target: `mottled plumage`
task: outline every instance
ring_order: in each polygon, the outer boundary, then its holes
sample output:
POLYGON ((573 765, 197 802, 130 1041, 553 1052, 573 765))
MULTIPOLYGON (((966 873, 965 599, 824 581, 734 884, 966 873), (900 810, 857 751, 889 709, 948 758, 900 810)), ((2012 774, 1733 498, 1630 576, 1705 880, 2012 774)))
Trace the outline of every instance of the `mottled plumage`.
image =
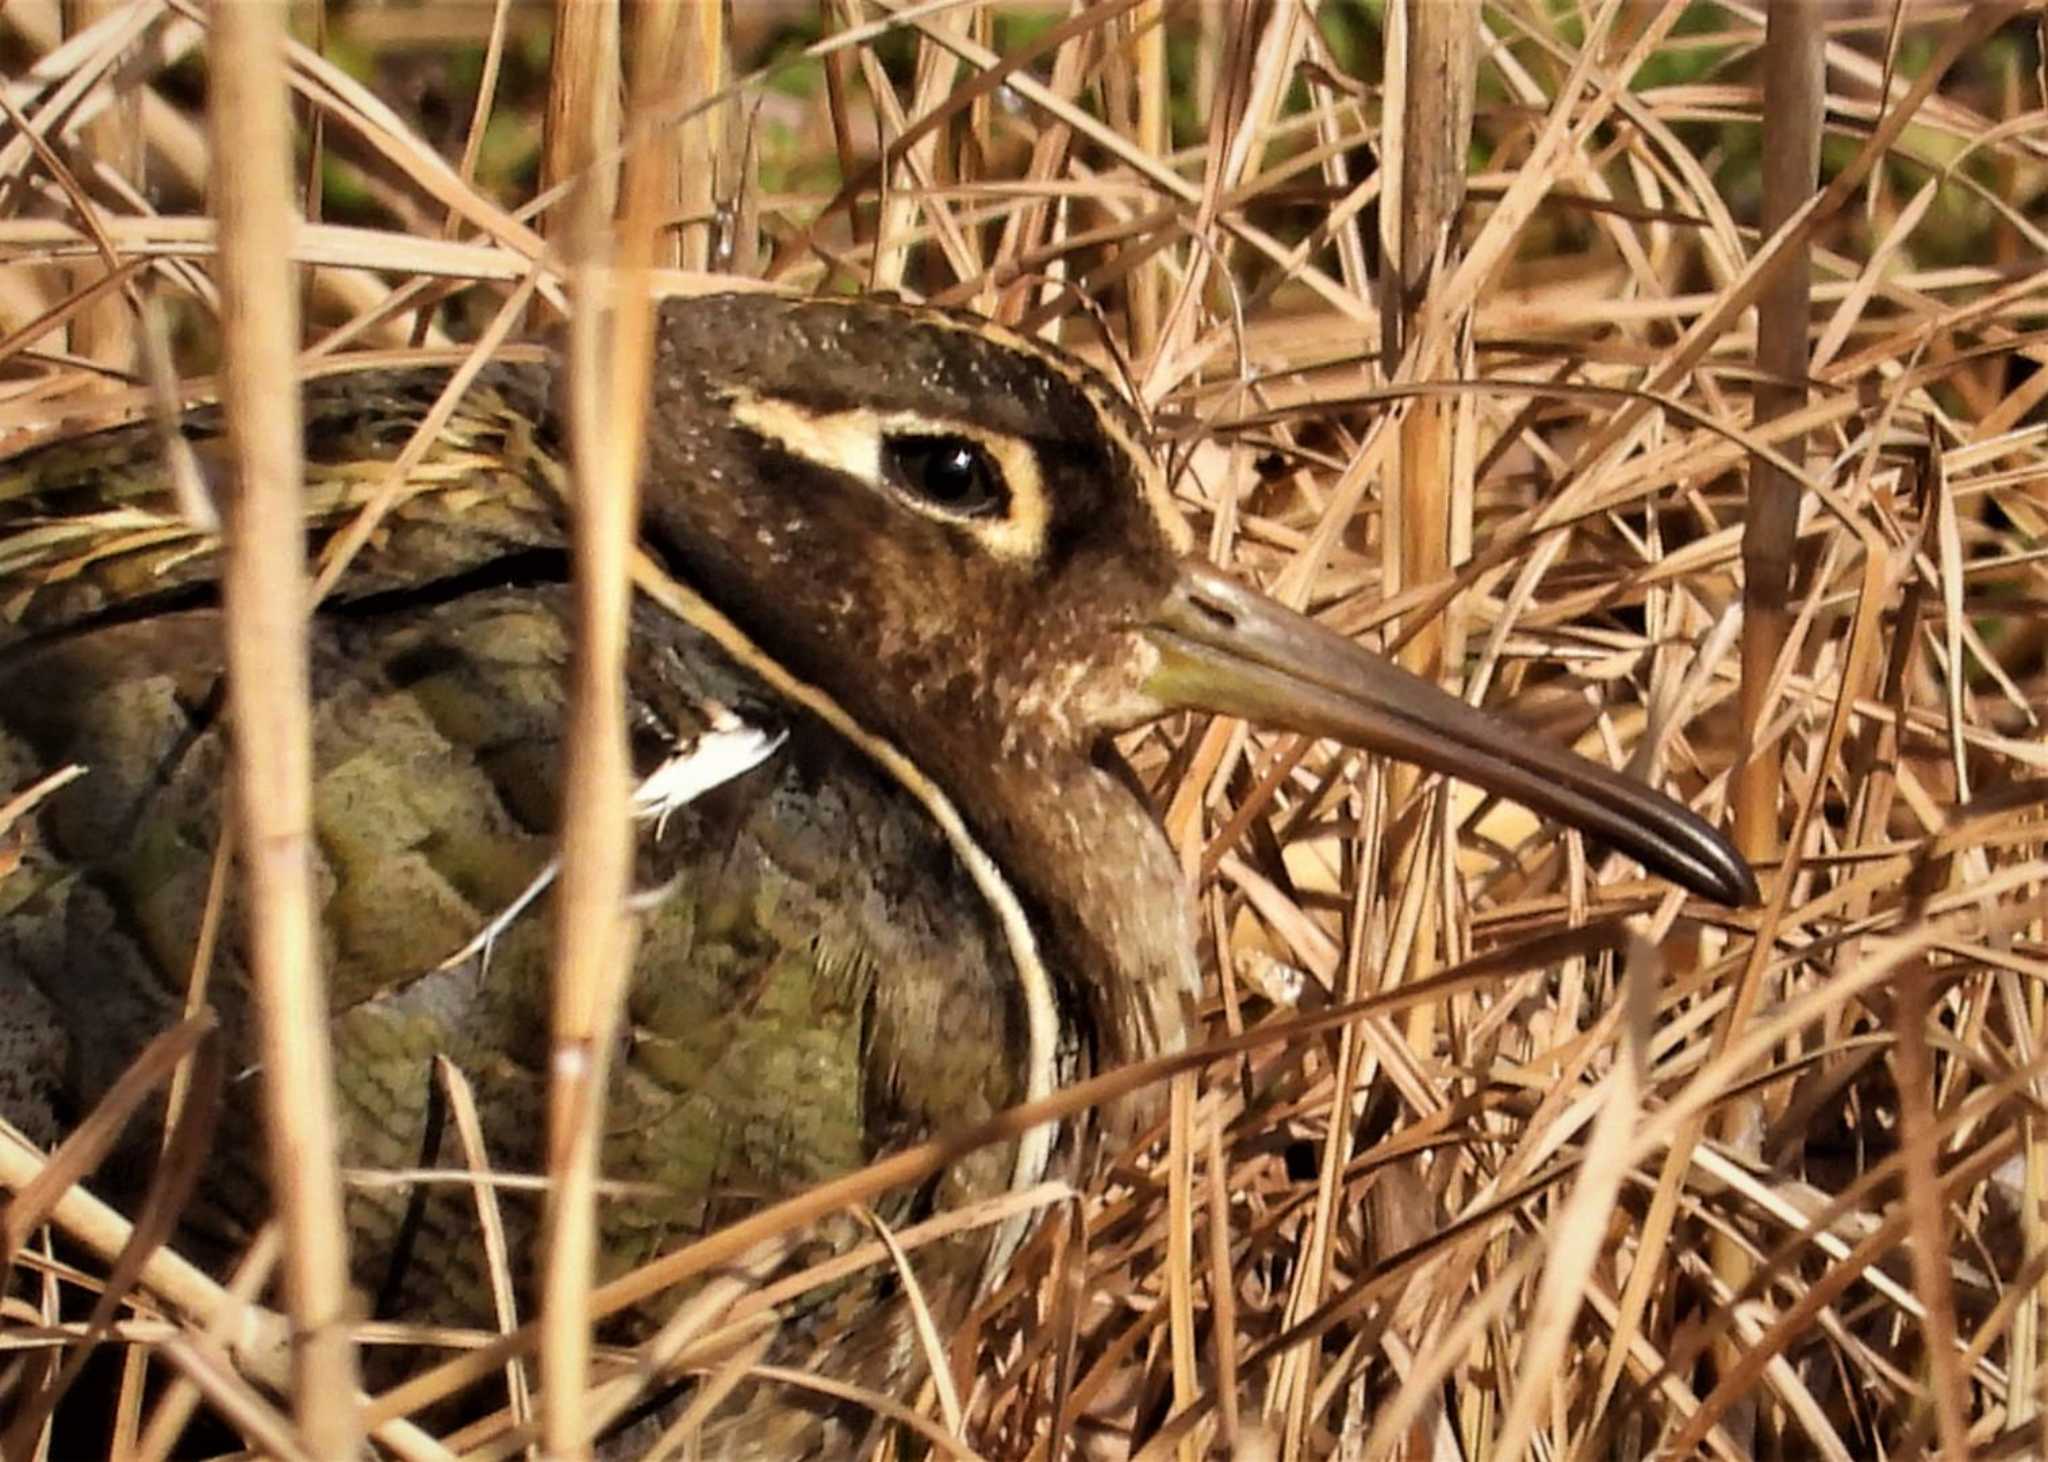
MULTIPOLYGON (((1754 894, 1741 860, 1691 815, 1621 778, 1502 730, 1301 619, 1184 561, 1188 542, 1137 419, 1104 382, 1064 356, 978 320, 888 303, 733 296, 666 305, 654 371, 642 528, 649 555, 705 607, 636 600, 628 682, 643 771, 722 706, 790 738, 765 764, 640 835, 641 930, 604 1149, 607 1176, 636 1186, 604 1206, 606 1266, 616 1272, 760 1202, 1099 1068, 1184 1046, 1198 977, 1187 889, 1153 817, 1104 749, 1108 735, 1179 706, 1209 706, 1416 755, 1581 822, 1715 898, 1754 894)), ((488 956, 440 969, 551 857, 569 617, 548 371, 492 371, 414 473, 397 508, 313 618, 319 875, 343 1097, 342 1161, 355 1168, 457 1161, 423 1149, 434 1057, 447 1057, 475 1083, 495 1164, 538 1168, 547 1053, 543 915, 517 919, 488 956)), ((0 466, 0 781, 76 760, 91 770, 46 807, 23 868, 0 883, 0 1043, 21 1056, 0 1105, 52 1141, 179 1009, 219 830, 225 742, 214 552, 172 510, 147 432, 131 429, 0 466)), ((316 552, 372 493, 441 383, 431 375, 344 377, 308 387, 309 520, 316 552)), ((406 1264, 392 1273, 405 1193, 373 1186, 350 1198, 359 1277, 404 1316, 487 1324, 490 1312, 468 1193, 436 1187, 406 1264)), ((825 1363, 880 1385, 906 1384, 913 1356, 895 1325, 868 1323, 879 1292, 857 1286, 817 1314, 788 1317, 785 1346, 824 1346, 825 1363)), ((1079 1166, 1086 1151, 1071 1131, 976 1155, 884 1214, 896 1222, 1079 1166)), ((193 1226, 230 1243, 264 1211, 252 1100, 233 1101, 193 1226)), ((943 1319, 959 1314, 997 1255, 987 1231, 920 1255, 943 1319)), ((211 985, 232 1045, 242 1048, 238 925, 231 923, 211 985)), ((826 1432, 761 1419, 800 1398, 754 1397, 760 1436, 821 1448, 826 1432)), ((538 1203, 507 1198, 522 1263, 538 1203)), ((204 459, 212 424, 190 426, 204 459)))

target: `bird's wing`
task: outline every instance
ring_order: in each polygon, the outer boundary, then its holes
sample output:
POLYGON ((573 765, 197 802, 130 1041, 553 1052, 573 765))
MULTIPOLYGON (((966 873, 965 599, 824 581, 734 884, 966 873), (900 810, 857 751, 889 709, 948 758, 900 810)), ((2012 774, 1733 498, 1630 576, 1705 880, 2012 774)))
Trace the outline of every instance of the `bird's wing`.
MULTIPOLYGON (((760 768, 641 829, 642 914, 607 1120, 606 1267, 615 1270, 887 1148, 996 1111, 1021 1096, 1011 1056, 1024 1043, 1003 938, 947 845, 906 795, 827 729, 777 702, 693 631, 639 604, 628 676, 637 755, 648 770, 727 712, 791 736, 760 768)), ((508 445, 532 433, 488 403, 425 458, 432 485, 402 497, 312 625, 318 885, 344 1111, 343 1161, 363 1171, 462 1165, 454 1136, 431 1140, 441 1057, 475 1088, 491 1165, 525 1174, 542 1166, 549 948, 543 901, 466 959, 447 962, 535 882, 552 855, 569 628, 568 594, 535 557, 559 547, 540 456, 508 464, 508 445)), ((149 481, 150 441, 130 430, 11 467, 0 589, 15 628, 0 640, 0 784, 74 761, 89 772, 46 805, 22 867, 0 884, 0 1038, 30 1054, 0 1104, 51 1140, 181 1008, 218 845, 226 754, 220 612, 211 601, 212 547, 149 481), (120 489, 102 503, 87 463, 120 489)), ((422 1205, 403 1187, 370 1181, 350 1198, 359 1274, 394 1313, 480 1323, 490 1318, 472 1191, 436 1183, 422 1205)), ((369 493, 433 392, 382 386, 377 400, 404 406, 381 426, 311 408, 314 552, 334 536, 369 493)), ((204 1193, 208 1229, 233 1238, 265 1209, 253 1101, 231 1101, 204 1193)), ((234 1079, 248 1082, 237 912, 230 901, 208 999, 222 1011, 234 1079)), ((992 1151, 895 1206, 899 1216, 1007 1185, 1011 1159, 992 1151)), ((516 1253, 533 1230, 540 1202, 530 1190, 503 1196, 516 1253)))

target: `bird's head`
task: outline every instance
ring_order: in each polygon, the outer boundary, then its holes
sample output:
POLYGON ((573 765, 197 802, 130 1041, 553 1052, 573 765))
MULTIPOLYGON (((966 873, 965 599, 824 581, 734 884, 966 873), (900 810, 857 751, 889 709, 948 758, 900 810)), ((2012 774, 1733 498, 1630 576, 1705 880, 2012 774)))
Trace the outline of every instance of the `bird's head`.
POLYGON ((1059 351, 975 318, 884 301, 731 295, 667 303, 653 371, 645 514, 650 543, 793 674, 822 689, 929 772, 993 840, 1019 859, 1083 854, 1088 821, 1032 854, 1033 831, 1075 821, 1068 798, 1110 734, 1176 710, 1214 711, 1344 741, 1450 774, 1579 827, 1695 892, 1726 904, 1754 901, 1749 867, 1714 830, 1666 796, 1472 708, 1342 637, 1199 564, 1138 417, 1100 376, 1059 351))

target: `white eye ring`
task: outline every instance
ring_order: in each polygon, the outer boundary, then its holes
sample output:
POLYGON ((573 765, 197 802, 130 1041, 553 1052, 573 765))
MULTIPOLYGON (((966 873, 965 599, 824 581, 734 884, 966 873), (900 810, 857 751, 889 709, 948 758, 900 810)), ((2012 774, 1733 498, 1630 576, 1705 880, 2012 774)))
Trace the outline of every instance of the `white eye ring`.
POLYGON ((1025 440, 964 422, 906 412, 879 412, 865 407, 820 413, 787 401, 739 389, 726 401, 735 421, 794 454, 856 480, 920 515, 961 527, 995 558, 1022 563, 1037 562, 1044 553, 1051 508, 1035 450, 1025 440), (988 504, 945 502, 914 478, 906 480, 899 445, 908 440, 958 445, 980 462, 993 491, 988 504))

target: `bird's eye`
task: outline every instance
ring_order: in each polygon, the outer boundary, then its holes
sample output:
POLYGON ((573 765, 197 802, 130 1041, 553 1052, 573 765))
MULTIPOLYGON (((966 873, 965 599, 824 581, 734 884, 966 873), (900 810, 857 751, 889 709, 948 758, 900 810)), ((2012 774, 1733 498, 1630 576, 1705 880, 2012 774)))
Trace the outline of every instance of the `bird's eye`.
POLYGON ((957 435, 891 435, 883 446, 888 475, 897 488, 923 502, 956 515, 979 518, 1002 512, 1007 498, 999 469, 979 443, 957 435))

